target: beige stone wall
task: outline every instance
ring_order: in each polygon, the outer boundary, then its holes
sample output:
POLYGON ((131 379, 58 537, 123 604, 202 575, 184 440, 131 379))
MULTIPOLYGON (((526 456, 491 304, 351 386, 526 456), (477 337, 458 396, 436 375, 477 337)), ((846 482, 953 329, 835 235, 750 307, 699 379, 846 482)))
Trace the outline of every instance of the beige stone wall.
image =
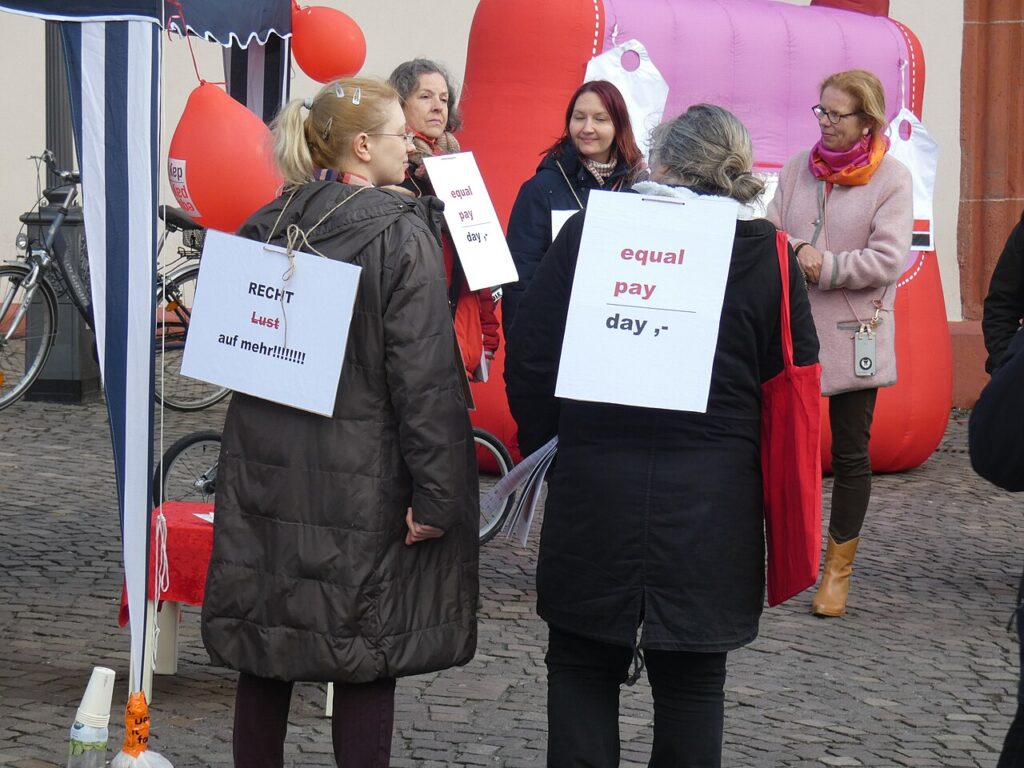
MULTIPOLYGON (((959 274, 956 257, 960 167, 959 125, 960 115, 960 56, 963 22, 963 0, 892 0, 891 15, 911 28, 922 41, 928 68, 923 121, 939 142, 942 153, 936 204, 936 238, 949 318, 960 318, 959 274)), ((0 48, 0 72, 6 73, 7 111, 0 160, 0 255, 11 253, 18 226, 17 214, 27 209, 35 193, 34 167, 22 158, 42 148, 43 22, 0 12, 0 31, 6 44, 0 48)), ((320 0, 320 4, 338 7, 353 17, 367 36, 368 56, 362 73, 386 76, 397 63, 420 54, 446 63, 460 81, 463 77, 468 36, 476 0, 433 0, 430 13, 421 13, 422 4, 409 0, 320 0)), ((185 43, 177 39, 165 45, 164 88, 165 95, 164 152, 189 92, 197 84, 185 43)), ((202 76, 210 81, 222 78, 221 55, 217 46, 198 41, 194 44, 202 76)), ((306 95, 317 86, 297 70, 292 85, 294 95, 306 95)), ((810 0, 785 0, 805 6, 810 0)), ((174 202, 165 183, 164 196, 174 202)))

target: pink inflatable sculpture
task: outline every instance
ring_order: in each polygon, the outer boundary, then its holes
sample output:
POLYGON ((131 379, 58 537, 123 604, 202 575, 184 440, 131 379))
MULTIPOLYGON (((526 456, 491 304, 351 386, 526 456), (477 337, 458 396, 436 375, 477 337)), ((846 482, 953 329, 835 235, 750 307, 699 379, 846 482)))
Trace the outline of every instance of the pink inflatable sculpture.
MULTIPOLYGON (((829 73, 857 67, 876 72, 885 88, 890 119, 901 109, 901 83, 907 106, 919 117, 925 76, 921 45, 908 29, 884 15, 888 4, 878 0, 846 0, 846 5, 865 12, 836 9, 844 0, 829 0, 828 7, 806 7, 765 0, 565 0, 543 4, 532 0, 481 0, 472 25, 467 60, 462 145, 474 152, 502 220, 505 224, 519 185, 533 174, 541 151, 561 133, 566 98, 583 80, 589 59, 633 37, 642 43, 670 86, 665 115, 674 116, 696 102, 712 102, 730 109, 745 122, 752 136, 757 166, 777 169, 795 152, 810 147, 819 136, 809 108, 818 101, 820 83, 829 73)), ((935 252, 913 252, 899 283, 895 310, 899 383, 880 392, 871 446, 872 463, 877 471, 898 471, 918 466, 932 453, 943 435, 951 403, 951 350, 935 252)), ((473 420, 514 447, 515 425, 507 411, 500 358, 490 382, 473 386, 478 408, 473 420)), ((829 464, 830 435, 826 407, 822 447, 825 466, 829 464)))

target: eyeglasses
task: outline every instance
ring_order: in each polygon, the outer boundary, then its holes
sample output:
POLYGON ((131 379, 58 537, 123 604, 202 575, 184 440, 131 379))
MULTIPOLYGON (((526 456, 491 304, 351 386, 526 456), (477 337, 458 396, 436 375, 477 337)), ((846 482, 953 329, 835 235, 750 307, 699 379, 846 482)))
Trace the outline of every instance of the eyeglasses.
POLYGON ((837 125, 843 119, 851 116, 863 114, 863 111, 856 111, 844 114, 833 111, 826 110, 820 103, 811 108, 813 113, 819 121, 823 117, 827 117, 831 125, 837 125))
POLYGON ((390 136, 402 138, 408 146, 414 146, 414 141, 415 135, 412 133, 368 133, 367 136, 390 136))

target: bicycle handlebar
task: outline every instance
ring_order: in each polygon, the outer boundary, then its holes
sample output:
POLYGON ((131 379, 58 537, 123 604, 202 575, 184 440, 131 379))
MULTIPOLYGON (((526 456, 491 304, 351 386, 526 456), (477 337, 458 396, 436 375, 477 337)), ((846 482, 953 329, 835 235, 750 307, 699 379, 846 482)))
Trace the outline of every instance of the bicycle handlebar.
POLYGON ((46 148, 40 156, 30 156, 30 159, 40 160, 46 165, 50 172, 62 180, 74 184, 80 183, 81 179, 80 173, 74 171, 64 170, 57 167, 54 153, 46 148))

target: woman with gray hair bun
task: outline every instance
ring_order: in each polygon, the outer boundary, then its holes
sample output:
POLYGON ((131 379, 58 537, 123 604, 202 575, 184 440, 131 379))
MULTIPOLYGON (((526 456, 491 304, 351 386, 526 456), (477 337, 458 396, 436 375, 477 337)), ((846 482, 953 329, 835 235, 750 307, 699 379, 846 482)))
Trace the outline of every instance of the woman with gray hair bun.
MULTIPOLYGON (((782 371, 780 314, 781 282, 775 228, 767 220, 751 218, 745 205, 736 223, 706 412, 699 413, 557 399, 554 394, 570 296, 587 210, 570 219, 548 251, 526 293, 508 341, 505 382, 524 455, 558 435, 558 462, 550 477, 537 566, 538 613, 548 624, 548 766, 618 766, 618 701, 620 684, 633 684, 646 664, 654 700, 652 767, 721 766, 727 653, 755 639, 764 597, 764 528, 760 458, 761 384, 782 371)), ((751 175, 752 155, 748 133, 736 117, 718 106, 701 104, 654 130, 650 181, 632 187, 646 196, 694 199, 701 195, 727 196, 747 205, 760 194, 761 183, 751 175)), ((802 280, 792 250, 788 252, 794 358, 797 365, 814 364, 819 349, 802 280)))
POLYGON ((752 146, 746 127, 733 114, 718 106, 706 104, 692 106, 683 116, 654 128, 651 148, 652 179, 658 178, 655 162, 660 166, 662 181, 687 188, 698 194, 731 197, 746 205, 761 195, 764 184, 752 174, 752 146))

